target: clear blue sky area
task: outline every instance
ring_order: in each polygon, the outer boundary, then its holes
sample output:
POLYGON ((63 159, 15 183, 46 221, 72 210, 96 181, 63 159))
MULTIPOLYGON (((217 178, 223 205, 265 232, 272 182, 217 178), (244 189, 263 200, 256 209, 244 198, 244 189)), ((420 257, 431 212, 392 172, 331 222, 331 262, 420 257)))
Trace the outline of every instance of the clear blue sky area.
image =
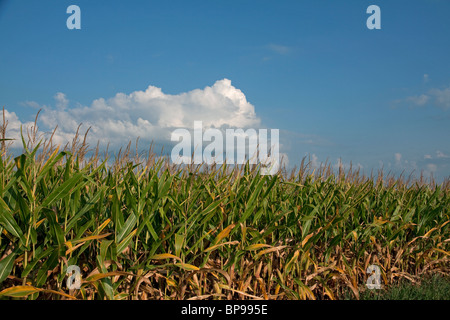
POLYGON ((344 165, 359 165, 366 173, 383 167, 396 173, 422 170, 441 179, 450 175, 450 1, 443 0, 301 1, 232 0, 222 1, 98 1, 76 0, 0 1, 0 106, 17 115, 21 122, 33 120, 39 106, 55 106, 55 94, 63 92, 68 101, 68 108, 89 107, 98 98, 110 99, 120 92, 127 94, 137 91, 145 91, 149 85, 160 88, 166 94, 175 95, 211 86, 218 80, 229 79, 234 87, 241 90, 259 118, 263 127, 280 129, 281 151, 287 154, 291 165, 308 155, 319 162, 328 160, 335 165, 340 157, 344 165), (73 3, 81 8, 81 30, 67 30, 67 7, 73 3), (381 8, 381 30, 371 30, 366 27, 367 7, 373 4, 381 8))

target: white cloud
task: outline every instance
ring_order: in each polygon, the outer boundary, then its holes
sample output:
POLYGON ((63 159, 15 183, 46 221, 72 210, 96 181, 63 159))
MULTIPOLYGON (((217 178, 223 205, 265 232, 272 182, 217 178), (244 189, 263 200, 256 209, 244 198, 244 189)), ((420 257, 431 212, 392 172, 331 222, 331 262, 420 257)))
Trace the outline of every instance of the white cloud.
MULTIPOLYGON (((417 161, 404 159, 403 155, 400 153, 395 153, 394 156, 395 162, 395 166, 394 168, 402 170, 405 170, 406 172, 410 172, 418 170, 419 168, 417 161)), ((390 164, 389 167, 391 167, 390 164)))
POLYGON ((443 89, 432 89, 429 93, 434 97, 435 101, 435 104, 445 110, 450 109, 450 86, 449 88, 443 89))
POLYGON ((437 158, 450 158, 450 156, 449 156, 438 150, 436 153, 437 158))
POLYGON ((37 102, 31 101, 25 101, 21 103, 22 105, 30 107, 36 109, 40 109, 41 107, 37 102))
POLYGON ((54 97, 54 98, 56 102, 56 107, 61 110, 63 110, 66 108, 67 108, 69 102, 66 97, 64 93, 58 92, 54 97))
POLYGON ((9 111, 5 109, 5 118, 7 122, 7 132, 19 132, 21 127, 22 123, 14 112, 9 112, 9 111))
POLYGON ((318 158, 315 154, 312 154, 312 161, 311 163, 312 167, 316 168, 319 167, 318 158))
POLYGON ((15 140, 9 142, 13 148, 14 147, 19 147, 23 144, 21 144, 20 135, 20 130, 22 125, 24 126, 23 133, 26 137, 27 133, 26 127, 31 128, 34 124, 35 123, 31 122, 22 123, 14 112, 9 112, 9 111, 5 109, 5 119, 7 123, 6 138, 10 139, 14 139, 15 140))
POLYGON ((410 103, 416 106, 424 106, 427 104, 431 103, 436 106, 444 110, 450 109, 450 87, 442 89, 433 89, 429 90, 426 94, 423 94, 415 96, 410 96, 403 100, 397 100, 393 102, 396 104, 406 102, 410 103))
POLYGON ((412 96, 407 98, 407 102, 408 101, 418 106, 422 106, 429 102, 430 97, 424 94, 423 94, 419 96, 412 96))
POLYGON ((282 45, 276 44, 269 44, 268 47, 270 50, 274 52, 282 55, 286 55, 290 53, 292 50, 290 47, 282 45))
MULTIPOLYGON (((433 159, 446 159, 450 158, 450 156, 439 150, 437 150, 436 153, 436 157, 433 159)), ((430 160, 434 158, 429 154, 425 154, 424 157, 424 159, 430 160)))
POLYGON ((430 81, 430 78, 428 74, 424 74, 423 76, 423 80, 426 84, 427 83, 430 81))
MULTIPOLYGON (((91 126, 87 142, 94 146, 98 140, 103 145, 109 142, 113 146, 123 146, 129 141, 139 137, 141 141, 149 142, 153 141, 166 142, 170 141, 170 135, 173 129, 181 127, 189 129, 193 128, 194 121, 203 121, 203 128, 216 127, 259 128, 260 120, 256 115, 254 106, 248 102, 243 92, 232 85, 230 79, 215 81, 214 85, 175 95, 165 94, 159 87, 149 86, 145 91, 135 91, 129 94, 119 93, 109 99, 99 98, 93 101, 90 106, 77 106, 69 109, 69 101, 61 91, 54 96, 56 109, 44 106, 39 118, 38 126, 45 131, 52 131, 58 124, 58 129, 53 140, 58 143, 65 143, 71 140, 81 123, 80 133, 84 133, 91 126)), ((10 121, 8 132, 18 138, 20 134, 12 127, 19 128, 22 123, 14 113, 7 112, 7 117, 10 121)), ((36 102, 26 102, 36 106, 36 102)))

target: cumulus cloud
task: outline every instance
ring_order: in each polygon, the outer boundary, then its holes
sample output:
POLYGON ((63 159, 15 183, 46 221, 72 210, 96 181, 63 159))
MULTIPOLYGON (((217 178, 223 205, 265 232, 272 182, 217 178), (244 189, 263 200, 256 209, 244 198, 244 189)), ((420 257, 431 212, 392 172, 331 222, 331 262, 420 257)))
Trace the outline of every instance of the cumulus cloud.
POLYGON ((449 156, 438 150, 437 152, 436 150, 436 156, 438 159, 441 158, 450 158, 450 156, 449 156))
MULTIPOLYGON (((411 174, 417 178, 422 174, 425 177, 437 177, 440 179, 449 177, 450 161, 450 156, 439 150, 438 150, 433 153, 427 153, 422 155, 412 154, 407 155, 399 153, 395 153, 393 157, 394 159, 393 163, 387 163, 387 169, 392 170, 399 175, 402 171, 407 174, 411 174)), ((379 163, 381 168, 383 163, 379 163)))
POLYGON ((402 100, 398 100, 393 103, 397 104, 406 102, 411 105, 421 107, 426 105, 431 104, 444 110, 450 110, 450 87, 447 88, 439 89, 431 89, 426 93, 419 95, 407 97, 407 98, 402 100))
POLYGON ((450 109, 450 86, 449 88, 441 89, 432 89, 429 94, 433 97, 434 97, 436 105, 441 108, 445 110, 450 109))
POLYGON ((448 177, 450 168, 450 156, 442 151, 438 150, 433 154, 435 155, 430 154, 426 154, 423 161, 421 163, 421 167, 424 168, 424 174, 430 176, 430 175, 448 177))
POLYGON ((67 107, 69 102, 67 99, 65 94, 60 92, 58 92, 54 97, 54 98, 56 102, 56 107, 61 110, 63 110, 67 107))
POLYGON ((423 106, 429 102, 430 98, 428 95, 422 94, 423 95, 416 96, 412 96, 407 98, 407 101, 412 103, 417 106, 423 106))
POLYGON ((446 159, 450 158, 450 156, 439 150, 436 151, 436 156, 433 158, 433 156, 429 154, 425 154, 424 157, 424 159, 430 160, 432 159, 446 159))
MULTIPOLYGON (((417 171, 419 168, 417 161, 413 160, 406 160, 401 153, 396 153, 394 154, 395 164, 395 168, 397 169, 404 170, 407 172, 417 171)), ((390 163, 388 167, 391 167, 390 163)))
POLYGON ((311 163, 312 167, 316 168, 319 167, 318 158, 316 155, 317 154, 312 154, 311 158, 312 157, 311 163))
POLYGON ((11 137, 17 138, 15 137, 19 135, 21 126, 23 125, 29 127, 33 125, 34 124, 30 122, 24 123, 22 123, 19 119, 15 112, 9 112, 9 111, 5 109, 5 118, 7 122, 7 132, 12 135, 11 136, 7 135, 7 138, 13 138, 11 137))
MULTIPOLYGON (((54 137, 55 143, 65 143, 71 140, 81 123, 80 132, 84 132, 90 127, 87 143, 96 144, 98 140, 102 145, 108 143, 112 145, 121 146, 139 137, 141 141, 149 142, 153 141, 165 142, 170 141, 170 135, 174 128, 183 128, 192 129, 195 121, 202 121, 204 128, 214 127, 219 128, 233 127, 242 128, 259 128, 260 120, 256 115, 254 106, 248 102, 244 93, 232 85, 230 79, 223 79, 216 82, 211 86, 174 95, 164 93, 161 88, 150 86, 145 91, 135 91, 129 94, 119 93, 109 98, 99 98, 93 101, 90 106, 83 106, 69 107, 69 101, 64 93, 59 92, 54 96, 55 102, 55 107, 41 106, 42 110, 38 123, 39 127, 45 131, 52 131, 58 124, 58 129, 54 137)), ((7 118, 10 122, 8 126, 8 133, 18 137, 18 129, 22 123, 15 113, 6 111, 7 118)), ((37 102, 26 102, 35 106, 37 102)))

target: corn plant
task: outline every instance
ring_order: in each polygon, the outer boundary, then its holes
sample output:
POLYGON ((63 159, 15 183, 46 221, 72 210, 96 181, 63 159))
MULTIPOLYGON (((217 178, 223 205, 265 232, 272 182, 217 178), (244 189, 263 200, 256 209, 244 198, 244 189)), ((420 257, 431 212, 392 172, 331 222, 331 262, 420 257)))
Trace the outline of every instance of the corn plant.
POLYGON ((98 145, 88 159, 88 146, 76 136, 71 144, 64 147, 53 146, 51 140, 39 140, 34 130, 26 141, 22 134, 23 153, 15 158, 7 149, 4 128, 0 161, 0 299, 336 299, 344 292, 350 291, 357 298, 365 288, 367 267, 372 264, 380 266, 383 284, 387 286, 403 279, 416 282, 424 275, 434 273, 449 274, 450 236, 450 184, 448 180, 439 185, 431 181, 384 177, 381 171, 377 177, 367 177, 351 170, 335 174, 330 166, 324 165, 315 171, 304 160, 299 168, 289 173, 284 170, 273 176, 259 175, 259 168, 248 164, 240 166, 172 165, 167 157, 157 157, 151 150, 146 157, 141 155, 131 156, 130 145, 108 165, 108 157, 100 157, 98 145), (66 286, 67 268, 72 265, 80 266, 82 281, 80 289, 71 289, 66 286))

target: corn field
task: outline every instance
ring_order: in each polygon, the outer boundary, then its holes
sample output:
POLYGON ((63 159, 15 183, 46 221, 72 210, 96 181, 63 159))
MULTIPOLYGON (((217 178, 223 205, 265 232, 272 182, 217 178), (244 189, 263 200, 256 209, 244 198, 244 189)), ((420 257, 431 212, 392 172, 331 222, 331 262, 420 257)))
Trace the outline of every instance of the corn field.
POLYGON ((9 151, 6 127, 4 124, 0 170, 0 299, 279 299, 338 299, 343 292, 350 292, 357 299, 366 286, 368 265, 380 266, 382 285, 388 286, 404 278, 414 282, 431 273, 450 274, 450 181, 440 184, 422 179, 406 179, 386 176, 381 172, 369 177, 352 170, 333 172, 331 166, 324 165, 314 171, 305 158, 300 167, 290 172, 282 170, 275 176, 262 176, 254 166, 174 166, 166 157, 157 157, 151 150, 144 156, 131 151, 130 144, 109 163, 107 156, 101 157, 99 149, 89 150, 84 140, 76 136, 71 144, 64 147, 54 146, 51 139, 38 140, 35 131, 22 136, 23 153, 15 158, 9 151), (67 268, 72 265, 80 267, 82 280, 80 289, 67 289, 67 268))

